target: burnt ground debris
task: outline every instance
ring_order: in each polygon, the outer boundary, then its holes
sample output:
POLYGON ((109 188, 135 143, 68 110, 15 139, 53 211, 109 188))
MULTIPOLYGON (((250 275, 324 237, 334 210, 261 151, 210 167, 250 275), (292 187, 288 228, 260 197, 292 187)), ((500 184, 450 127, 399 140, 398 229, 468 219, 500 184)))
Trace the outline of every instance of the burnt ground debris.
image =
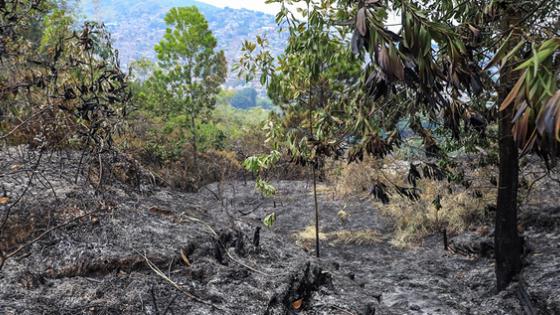
MULTIPOLYGON (((538 204, 525 206, 521 217, 525 227, 524 236, 530 250, 526 258, 522 281, 496 295, 493 262, 487 255, 461 255, 444 250, 440 234, 429 237, 418 247, 403 249, 391 245, 391 223, 377 212, 369 200, 359 197, 339 199, 325 188, 320 194, 322 232, 375 230, 379 238, 370 242, 342 241, 326 237, 322 242, 323 256, 319 259, 314 257, 312 247, 293 236, 313 223, 311 187, 304 181, 282 181, 276 183, 280 193, 272 199, 263 199, 254 190, 253 184, 234 181, 212 184, 196 193, 185 193, 162 187, 147 180, 133 188, 118 183, 98 192, 87 185, 73 182, 78 155, 66 154, 47 160, 53 170, 57 165, 62 172, 46 172, 42 181, 35 181, 24 198, 14 209, 7 228, 0 237, 0 250, 7 254, 48 229, 90 212, 95 212, 50 233, 6 261, 0 273, 0 313, 5 314, 523 314, 527 312, 518 294, 522 286, 532 306, 541 314, 560 314, 560 223, 558 206, 538 204), (262 218, 273 210, 278 214, 273 228, 262 227, 262 218), (343 206, 349 216, 343 223, 336 215, 343 206)), ((21 193, 26 183, 23 172, 13 172, 1 179, 3 185, 13 196, 21 193)), ((2 168, 25 169, 25 165, 15 166, 9 156, 2 155, 2 168)))

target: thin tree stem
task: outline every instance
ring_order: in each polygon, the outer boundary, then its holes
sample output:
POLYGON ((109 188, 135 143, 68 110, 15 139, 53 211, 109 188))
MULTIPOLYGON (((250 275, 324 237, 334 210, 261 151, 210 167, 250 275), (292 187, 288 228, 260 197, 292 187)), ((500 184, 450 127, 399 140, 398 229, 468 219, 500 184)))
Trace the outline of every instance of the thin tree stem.
POLYGON ((313 167, 313 188, 314 196, 315 216, 315 220, 316 252, 316 257, 320 257, 320 249, 319 228, 319 211, 317 195, 316 171, 316 168, 314 164, 313 167))
MULTIPOLYGON (((316 248, 316 257, 320 258, 320 250, 319 227, 319 209, 317 197, 316 170, 318 166, 318 159, 316 155, 312 164, 313 188, 314 199, 315 217, 315 226, 316 248)), ((313 123, 314 105, 312 101, 312 94, 313 83, 314 79, 313 70, 310 71, 309 87, 308 91, 309 95, 308 103, 309 113, 309 127, 310 135, 311 139, 316 140, 314 136, 313 123)), ((307 22, 308 23, 307 27, 310 28, 310 2, 307 2, 308 19, 307 22)), ((320 97, 322 98, 322 92, 320 97)), ((320 100, 322 103, 322 99, 320 100)))
POLYGON ((196 174, 196 178, 195 182, 198 187, 199 176, 200 172, 199 173, 198 162, 198 157, 197 140, 196 127, 196 123, 194 111, 191 111, 191 123, 192 137, 193 157, 193 169, 195 170, 196 174))

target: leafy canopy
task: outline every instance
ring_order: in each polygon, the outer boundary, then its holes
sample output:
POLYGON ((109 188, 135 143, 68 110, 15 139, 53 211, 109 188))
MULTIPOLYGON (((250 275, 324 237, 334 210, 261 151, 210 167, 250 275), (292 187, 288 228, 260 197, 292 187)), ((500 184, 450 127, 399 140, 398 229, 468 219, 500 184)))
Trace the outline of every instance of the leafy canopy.
POLYGON ((223 51, 215 52, 216 40, 209 28, 206 20, 196 7, 172 8, 165 17, 165 21, 168 27, 163 38, 155 47, 157 54, 160 69, 156 70, 153 77, 159 87, 163 87, 170 95, 169 96, 179 103, 179 108, 192 116, 197 116, 211 110, 215 104, 215 96, 219 91, 220 85, 224 82, 227 70, 226 61, 223 51))

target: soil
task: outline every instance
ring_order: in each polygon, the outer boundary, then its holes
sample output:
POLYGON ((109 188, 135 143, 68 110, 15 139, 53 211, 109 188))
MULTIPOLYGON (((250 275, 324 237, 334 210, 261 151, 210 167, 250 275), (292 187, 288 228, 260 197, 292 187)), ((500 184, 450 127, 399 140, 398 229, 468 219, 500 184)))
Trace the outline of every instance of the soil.
MULTIPOLYGON (((182 193, 146 181, 133 188, 120 183, 98 191, 80 181, 73 182, 79 156, 68 154, 48 158, 43 179, 34 181, 26 195, 14 209, 7 228, 0 236, 0 248, 6 255, 46 230, 93 211, 93 213, 51 232, 6 261, 0 273, 0 314, 330 314, 527 314, 532 306, 537 314, 560 314, 560 207, 556 205, 528 205, 523 210, 524 236, 528 251, 521 279, 502 292, 495 293, 494 265, 490 255, 463 255, 444 250, 441 235, 431 236, 415 248, 403 249, 391 245, 392 223, 379 214, 369 199, 362 196, 342 199, 335 197, 329 187, 322 184, 319 196, 322 232, 330 235, 337 231, 369 231, 377 237, 367 240, 325 238, 321 243, 321 258, 315 258, 314 241, 298 239, 295 235, 313 224, 314 214, 310 184, 303 181, 283 181, 275 183, 279 191, 276 197, 267 199, 255 192, 253 182, 232 181, 208 185, 197 193, 182 193), (274 210, 277 222, 270 228, 263 226, 262 219, 274 210), (342 208, 349 215, 342 220, 338 214, 342 208)), ((14 172, 0 178, 0 182, 12 200, 26 188, 26 172, 14 172)), ((20 159, 2 153, 0 165, 6 169, 26 169, 20 159)), ((3 218, 8 205, 1 205, 0 212, 3 218)), ((27 152, 29 164, 36 155, 27 152)))

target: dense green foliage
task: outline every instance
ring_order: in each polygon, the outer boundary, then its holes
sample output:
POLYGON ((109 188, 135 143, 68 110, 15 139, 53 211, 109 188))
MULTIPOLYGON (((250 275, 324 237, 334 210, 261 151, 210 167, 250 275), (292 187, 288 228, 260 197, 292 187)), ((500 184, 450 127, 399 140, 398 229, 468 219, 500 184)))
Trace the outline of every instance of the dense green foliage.
POLYGON ((197 130, 196 123, 197 119, 204 119, 215 105, 215 96, 218 92, 227 72, 225 57, 223 51, 215 52, 216 40, 209 29, 207 22, 202 14, 194 7, 171 9, 165 18, 168 27, 163 38, 155 48, 159 62, 159 66, 155 71, 151 79, 158 90, 168 97, 164 99, 170 113, 175 115, 173 122, 182 125, 190 124, 195 161, 197 152, 197 130))
MULTIPOLYGON (((180 113, 167 113, 155 94, 149 81, 138 81, 133 84, 138 109, 132 113, 132 124, 145 125, 146 130, 144 147, 157 151, 162 160, 176 160, 180 158, 185 146, 189 144, 189 140, 192 136, 191 131, 189 117, 180 113), (149 101, 152 96, 154 102, 149 101)), ((214 109, 208 113, 206 118, 197 120, 198 149, 202 152, 210 150, 238 150, 237 143, 244 140, 248 136, 254 135, 262 128, 262 124, 268 115, 268 110, 258 107, 247 109, 238 109, 231 106, 228 102, 227 93, 221 92, 217 97, 217 103, 214 109)))

